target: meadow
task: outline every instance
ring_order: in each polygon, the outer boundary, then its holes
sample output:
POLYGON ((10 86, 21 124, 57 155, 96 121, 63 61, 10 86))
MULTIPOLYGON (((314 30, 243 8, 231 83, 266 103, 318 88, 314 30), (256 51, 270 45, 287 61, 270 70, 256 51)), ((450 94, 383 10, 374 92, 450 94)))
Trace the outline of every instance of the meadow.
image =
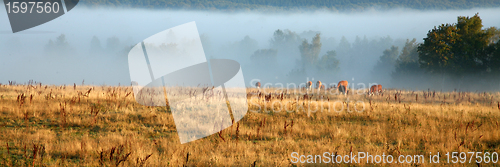
MULTIPOLYGON (((0 86, 0 166, 297 166, 347 166, 351 165, 370 166, 374 165, 393 166, 402 165, 385 163, 377 164, 362 162, 354 164, 334 164, 330 163, 310 164, 292 163, 292 153, 296 152, 301 155, 322 155, 325 151, 337 155, 357 154, 361 152, 368 152, 373 155, 424 155, 426 162, 402 164, 406 166, 440 166, 447 163, 445 152, 500 152, 500 92, 442 92, 430 90, 413 91, 386 89, 383 93, 370 96, 361 89, 359 94, 352 90, 347 96, 326 92, 302 94, 295 90, 282 91, 275 89, 266 89, 271 95, 254 88, 247 88, 249 110, 243 119, 220 132, 186 144, 180 144, 173 117, 168 107, 151 107, 140 105, 135 101, 132 87, 126 86, 56 85, 28 84, 20 85, 10 84, 0 86), (429 164, 428 156, 441 152, 440 164, 429 164)), ((455 165, 478 166, 467 159, 466 163, 450 164, 455 165)), ((489 163, 481 163, 487 166, 500 166, 491 159, 489 163)))

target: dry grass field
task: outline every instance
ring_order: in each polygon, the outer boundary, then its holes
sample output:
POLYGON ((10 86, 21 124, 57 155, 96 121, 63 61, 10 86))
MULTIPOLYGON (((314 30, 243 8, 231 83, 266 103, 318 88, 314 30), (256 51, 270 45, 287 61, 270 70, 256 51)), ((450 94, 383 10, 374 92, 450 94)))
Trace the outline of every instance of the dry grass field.
MULTIPOLYGON (((0 166, 200 166, 299 166, 307 164, 292 164, 292 151, 302 155, 322 155, 324 151, 341 155, 363 152, 382 155, 424 155, 426 162, 405 164, 403 166, 436 166, 446 164, 445 152, 500 152, 500 92, 445 92, 421 91, 387 90, 381 95, 370 96, 363 94, 338 95, 321 93, 306 97, 302 94, 275 94, 270 98, 258 97, 256 89, 248 89, 249 99, 249 111, 243 119, 232 126, 220 132, 186 144, 180 144, 172 114, 167 107, 149 107, 138 104, 134 99, 131 87, 88 86, 0 85, 0 166), (428 164, 429 153, 441 152, 440 164, 428 164)), ((401 164, 375 164, 360 162, 356 164, 341 164, 339 166, 356 165, 367 165, 400 166, 401 164)), ((308 164, 318 166, 336 166, 340 164, 324 164, 308 164)), ((459 165, 478 166, 474 162, 459 165)), ((491 162, 485 166, 500 166, 491 162)))

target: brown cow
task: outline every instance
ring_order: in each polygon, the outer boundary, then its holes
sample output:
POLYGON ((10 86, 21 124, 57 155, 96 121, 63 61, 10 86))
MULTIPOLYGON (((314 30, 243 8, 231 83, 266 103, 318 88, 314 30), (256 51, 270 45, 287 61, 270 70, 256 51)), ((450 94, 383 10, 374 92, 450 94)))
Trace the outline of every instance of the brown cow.
POLYGON ((322 87, 323 86, 321 81, 317 81, 316 86, 318 87, 316 87, 319 91, 322 87))
POLYGON ((381 93, 382 91, 382 85, 378 84, 380 85, 374 85, 370 87, 369 94, 372 95, 375 93, 381 93))
POLYGON ((373 85, 370 87, 370 91, 367 93, 370 95, 372 95, 376 93, 378 94, 378 93, 382 92, 382 85, 373 85))
POLYGON ((348 82, 344 80, 343 80, 339 82, 337 87, 340 92, 343 93, 345 94, 343 95, 346 95, 348 86, 348 82))
POLYGON ((372 95, 376 92, 378 92, 378 86, 377 85, 373 85, 370 87, 369 94, 372 95))
POLYGON ((309 81, 307 83, 307 89, 311 90, 312 88, 312 83, 313 82, 309 81))

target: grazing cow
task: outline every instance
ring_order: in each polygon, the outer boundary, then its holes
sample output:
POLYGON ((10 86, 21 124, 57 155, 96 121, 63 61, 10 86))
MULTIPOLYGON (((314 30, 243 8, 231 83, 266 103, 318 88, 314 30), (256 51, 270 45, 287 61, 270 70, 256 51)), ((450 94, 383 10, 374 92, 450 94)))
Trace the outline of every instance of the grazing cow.
POLYGON ((338 91, 343 94, 346 95, 347 93, 347 88, 343 85, 339 85, 338 87, 338 91))
POLYGON ((378 86, 377 85, 373 85, 370 87, 369 94, 370 95, 372 95, 376 92, 378 92, 378 86))
POLYGON ((307 83, 307 89, 312 90, 312 83, 313 82, 309 81, 307 83))
POLYGON ((262 87, 261 86, 261 83, 259 82, 258 82, 254 85, 258 88, 262 87))
POLYGON ((317 81, 316 85, 318 90, 319 93, 319 91, 324 85, 323 86, 321 81, 317 81))
POLYGON ((346 95, 348 86, 348 82, 344 80, 342 81, 340 81, 337 86, 339 91, 340 92, 345 94, 343 95, 346 95))
POLYGON ((371 86, 369 91, 369 95, 372 95, 376 93, 381 93, 382 89, 382 85, 378 84, 380 85, 373 85, 371 86))

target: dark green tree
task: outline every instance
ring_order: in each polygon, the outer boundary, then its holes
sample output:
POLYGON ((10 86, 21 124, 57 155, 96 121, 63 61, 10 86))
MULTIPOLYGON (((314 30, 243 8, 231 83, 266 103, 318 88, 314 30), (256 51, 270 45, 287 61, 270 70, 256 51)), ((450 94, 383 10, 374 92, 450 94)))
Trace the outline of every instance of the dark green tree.
POLYGON ((452 45, 458 40, 458 36, 457 31, 455 26, 451 24, 443 24, 429 31, 426 38, 424 38, 423 44, 419 45, 418 49, 419 55, 419 62, 421 67, 432 73, 440 73, 453 72, 456 67, 452 60, 455 56, 452 50, 452 45))
POLYGON ((456 69, 459 74, 464 73, 476 73, 481 71, 485 71, 487 67, 485 64, 487 56, 487 48, 490 43, 490 38, 494 35, 486 30, 482 30, 482 21, 477 13, 472 17, 466 17, 462 16, 458 17, 458 20, 456 25, 457 29, 457 33, 459 38, 453 46, 452 50, 454 54, 453 64, 454 62, 456 69))
POLYGON ((498 40, 498 41, 490 46, 491 52, 491 53, 489 56, 489 66, 490 71, 494 72, 498 74, 500 74, 500 40, 498 40))
POLYGON ((475 73, 487 71, 491 65, 491 59, 489 56, 495 50, 490 47, 498 34, 496 28, 492 27, 487 29, 482 29, 483 26, 480 18, 477 14, 472 17, 458 17, 456 24, 443 24, 436 28, 428 32, 423 44, 418 47, 419 57, 419 62, 421 67, 432 73, 448 74, 457 77, 463 76, 468 73, 475 73))

